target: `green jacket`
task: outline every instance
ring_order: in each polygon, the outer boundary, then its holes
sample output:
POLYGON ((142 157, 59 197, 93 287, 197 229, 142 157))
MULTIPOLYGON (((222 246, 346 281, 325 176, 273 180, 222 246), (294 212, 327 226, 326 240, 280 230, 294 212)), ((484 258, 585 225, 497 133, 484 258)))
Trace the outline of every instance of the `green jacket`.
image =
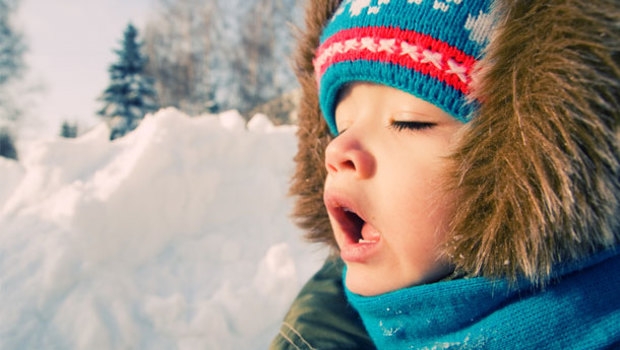
POLYGON ((284 319, 279 333, 275 338, 270 346, 270 350, 291 349, 375 349, 375 348, 366 332, 357 313, 348 304, 343 293, 342 278, 343 263, 340 259, 330 258, 325 263, 321 269, 310 279, 302 289, 284 319))

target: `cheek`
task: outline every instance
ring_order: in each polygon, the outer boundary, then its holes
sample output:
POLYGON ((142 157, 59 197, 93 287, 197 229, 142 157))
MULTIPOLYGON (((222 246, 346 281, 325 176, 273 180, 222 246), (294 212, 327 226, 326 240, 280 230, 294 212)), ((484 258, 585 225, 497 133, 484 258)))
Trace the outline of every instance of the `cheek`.
MULTIPOLYGON (((430 241, 434 235, 439 240, 443 239, 454 213, 454 206, 458 197, 455 192, 446 192, 444 183, 441 178, 442 172, 430 172, 422 170, 419 174, 420 176, 412 176, 408 179, 409 183, 393 190, 394 196, 392 199, 393 207, 394 220, 399 223, 401 229, 407 232, 411 232, 419 236, 429 237, 430 241)), ((401 179, 401 181, 407 181, 407 179, 401 179)))
POLYGON ((384 164, 392 167, 387 169, 380 169, 385 177, 383 181, 384 185, 383 201, 391 210, 390 216, 399 223, 401 229, 420 231, 419 234, 425 234, 429 231, 440 234, 445 232, 453 213, 453 206, 458 197, 452 192, 446 192, 447 185, 446 176, 449 170, 449 162, 442 156, 434 152, 421 152, 422 144, 417 147, 397 150, 392 148, 390 162, 384 158, 384 164))

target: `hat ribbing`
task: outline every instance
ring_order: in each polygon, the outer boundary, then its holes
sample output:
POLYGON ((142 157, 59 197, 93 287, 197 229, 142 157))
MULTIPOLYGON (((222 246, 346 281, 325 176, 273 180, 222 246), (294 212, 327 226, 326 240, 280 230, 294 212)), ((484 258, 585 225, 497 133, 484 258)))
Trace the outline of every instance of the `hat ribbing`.
POLYGON ((355 81, 362 81, 382 84, 402 90, 436 105, 462 122, 467 122, 475 108, 467 99, 473 66, 481 56, 493 27, 493 21, 490 13, 492 0, 344 0, 323 31, 314 61, 315 72, 319 88, 320 107, 332 133, 337 134, 334 113, 338 92, 345 84, 355 81))

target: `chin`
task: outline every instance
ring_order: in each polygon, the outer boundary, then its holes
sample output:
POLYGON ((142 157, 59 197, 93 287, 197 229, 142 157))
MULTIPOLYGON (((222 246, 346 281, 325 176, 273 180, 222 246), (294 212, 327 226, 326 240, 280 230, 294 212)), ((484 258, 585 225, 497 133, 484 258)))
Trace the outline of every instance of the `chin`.
POLYGON ((349 265, 347 268, 347 273, 345 282, 348 289, 353 293, 364 296, 374 296, 390 292, 413 284, 415 283, 402 283, 402 281, 391 279, 386 279, 386 274, 382 273, 372 273, 364 271, 359 271, 363 269, 358 267, 349 265))
POLYGON ((422 276, 415 277, 411 276, 399 278, 399 276, 395 274, 393 270, 387 272, 377 271, 369 271, 365 266, 355 266, 358 264, 347 264, 347 273, 345 283, 347 288, 353 293, 364 296, 374 296, 394 291, 400 289, 436 282, 449 275, 454 270, 449 266, 442 266, 422 276), (386 278, 387 275, 391 278, 386 278))

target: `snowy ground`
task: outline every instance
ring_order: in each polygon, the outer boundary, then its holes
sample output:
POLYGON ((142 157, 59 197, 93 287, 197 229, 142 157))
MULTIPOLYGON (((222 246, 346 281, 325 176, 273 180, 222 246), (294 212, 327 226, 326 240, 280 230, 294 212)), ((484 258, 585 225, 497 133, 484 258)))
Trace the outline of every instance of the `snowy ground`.
POLYGON ((191 118, 169 108, 146 118, 138 129, 124 138, 109 143, 107 128, 103 125, 77 139, 60 139, 38 143, 24 152, 19 163, 0 158, 0 349, 266 349, 291 301, 303 283, 321 264, 325 251, 302 241, 301 234, 288 217, 293 200, 286 196, 296 145, 293 127, 273 127, 264 116, 256 116, 246 125, 236 112, 191 118))

